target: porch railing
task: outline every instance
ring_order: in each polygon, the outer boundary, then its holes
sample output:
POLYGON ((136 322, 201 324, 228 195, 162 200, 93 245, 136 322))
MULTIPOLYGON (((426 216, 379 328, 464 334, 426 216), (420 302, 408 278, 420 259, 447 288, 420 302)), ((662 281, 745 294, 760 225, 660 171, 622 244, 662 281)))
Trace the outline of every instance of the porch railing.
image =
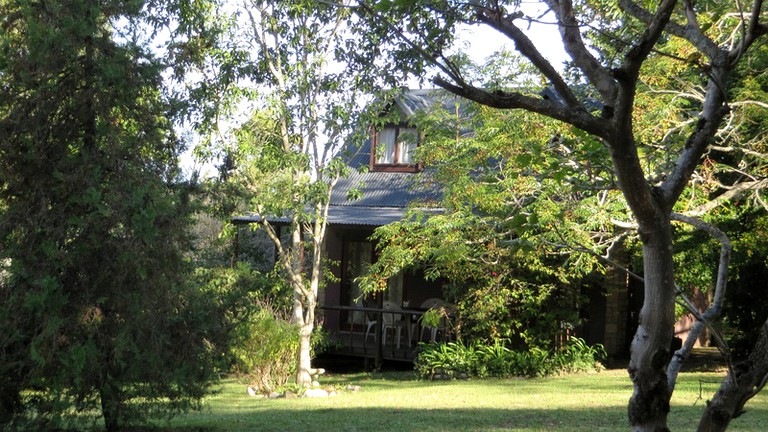
MULTIPOLYGON (((423 329, 420 318, 427 311, 422 309, 388 309, 368 307, 322 305, 318 308, 327 311, 339 311, 339 328, 335 332, 335 337, 339 347, 335 352, 365 357, 374 359, 375 365, 378 369, 383 359, 392 360, 412 361, 417 357, 418 343, 420 342, 423 329), (387 334, 388 338, 383 338, 384 314, 391 314, 394 322, 400 322, 402 338, 398 349, 397 345, 397 331, 394 329, 387 334), (372 331, 373 337, 366 338, 367 325, 364 320, 362 324, 352 319, 342 320, 344 311, 353 316, 357 313, 370 317, 368 321, 375 321, 372 331)), ((445 338, 445 329, 441 335, 445 338)))

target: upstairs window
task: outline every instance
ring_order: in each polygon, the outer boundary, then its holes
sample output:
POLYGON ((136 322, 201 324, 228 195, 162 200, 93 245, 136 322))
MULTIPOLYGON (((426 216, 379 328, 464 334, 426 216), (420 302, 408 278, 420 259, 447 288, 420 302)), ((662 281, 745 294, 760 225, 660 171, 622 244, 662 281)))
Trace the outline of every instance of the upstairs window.
POLYGON ((413 157, 413 152, 418 145, 419 137, 416 128, 411 127, 404 125, 389 125, 378 131, 374 131, 372 139, 373 148, 372 163, 373 170, 386 171, 415 171, 417 167, 413 157))

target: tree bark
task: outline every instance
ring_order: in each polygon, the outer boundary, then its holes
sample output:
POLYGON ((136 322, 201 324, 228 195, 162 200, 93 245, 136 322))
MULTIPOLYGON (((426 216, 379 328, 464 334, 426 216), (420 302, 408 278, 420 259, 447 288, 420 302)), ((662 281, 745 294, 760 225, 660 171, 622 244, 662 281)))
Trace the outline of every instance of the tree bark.
POLYGON ((735 376, 729 373, 714 396, 712 400, 707 402, 707 406, 700 421, 697 432, 714 432, 725 431, 729 425, 731 420, 744 413, 744 405, 763 388, 768 380, 768 320, 762 326, 756 343, 747 360, 736 364, 733 369, 735 376))
POLYGON ((108 432, 117 432, 121 429, 122 415, 122 399, 120 389, 109 383, 104 383, 99 389, 99 394, 101 401, 102 414, 105 424, 105 430, 108 432))
POLYGON ((311 386, 312 382, 311 349, 311 337, 314 325, 311 321, 301 326, 299 332, 299 348, 297 354, 297 367, 296 382, 297 386, 306 388, 311 386))
POLYGON ((667 380, 666 367, 670 357, 670 347, 673 334, 675 289, 673 276, 672 243, 671 225, 669 219, 665 218, 656 222, 650 229, 640 229, 643 242, 644 272, 644 290, 645 300, 639 316, 639 325, 631 345, 631 358, 628 371, 634 386, 634 391, 628 406, 628 415, 633 432, 652 432, 669 431, 666 425, 671 393, 667 380))

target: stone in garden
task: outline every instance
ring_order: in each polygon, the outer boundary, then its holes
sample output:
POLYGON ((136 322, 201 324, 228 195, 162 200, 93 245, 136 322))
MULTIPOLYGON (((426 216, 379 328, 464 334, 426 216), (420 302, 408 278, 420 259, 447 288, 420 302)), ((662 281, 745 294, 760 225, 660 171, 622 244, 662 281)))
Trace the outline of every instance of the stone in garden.
POLYGON ((295 393, 290 391, 286 391, 284 395, 285 398, 289 399, 293 399, 298 398, 298 395, 295 393))
POLYGON ((259 396, 258 395, 257 391, 252 387, 250 386, 247 387, 247 392, 248 396, 255 397, 259 396))
POLYGON ((348 385, 346 388, 347 391, 356 392, 360 391, 361 387, 357 385, 348 385))
POLYGON ((274 399, 282 397, 283 395, 279 393, 275 392, 271 392, 268 396, 269 399, 274 399))
POLYGON ((329 395, 328 391, 321 389, 309 389, 305 391, 304 396, 305 397, 309 398, 328 397, 329 395))

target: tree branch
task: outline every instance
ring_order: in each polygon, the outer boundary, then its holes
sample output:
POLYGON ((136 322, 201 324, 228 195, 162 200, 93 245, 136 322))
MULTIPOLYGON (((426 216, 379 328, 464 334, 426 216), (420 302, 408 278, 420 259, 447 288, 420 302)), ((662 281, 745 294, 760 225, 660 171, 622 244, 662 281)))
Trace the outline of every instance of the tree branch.
POLYGON ((651 20, 646 23, 647 27, 636 44, 632 47, 626 55, 624 64, 622 66, 623 72, 632 76, 636 76, 639 72, 640 67, 652 50, 665 28, 670 19, 677 0, 662 0, 661 4, 651 20))
MULTIPOLYGON (((720 50, 714 42, 703 34, 697 26, 691 24, 684 26, 670 20, 666 26, 666 31, 672 34, 688 41, 707 57, 711 59, 715 57, 720 50)), ((629 14, 647 25, 651 23, 653 16, 652 14, 631 0, 619 0, 620 7, 629 14)))
POLYGON ((743 28, 743 36, 739 43, 731 49, 728 55, 731 64, 736 64, 749 47, 760 37, 768 33, 768 27, 759 23, 763 1, 761 0, 755 0, 750 16, 748 25, 742 24, 743 28))
POLYGON ((541 114, 574 126, 600 137, 608 137, 608 132, 605 121, 593 116, 585 111, 574 111, 565 106, 554 101, 525 95, 518 92, 489 91, 468 85, 461 86, 450 82, 438 75, 432 79, 434 84, 454 94, 474 101, 486 106, 503 109, 522 109, 541 114))
POLYGON ((552 84, 557 92, 571 109, 578 110, 585 110, 580 102, 575 96, 560 74, 554 68, 525 34, 512 21, 520 15, 503 15, 501 10, 479 6, 475 6, 478 21, 483 23, 503 34, 514 42, 516 50, 531 61, 531 62, 552 84))
MULTIPOLYGON (((616 117, 616 124, 619 125, 618 135, 626 137, 631 135, 632 117, 635 94, 641 66, 653 49, 670 18, 677 0, 662 0, 656 13, 652 15, 646 23, 647 28, 641 35, 638 40, 625 56, 622 64, 614 73, 618 83, 617 101, 614 105, 616 117)), ((628 0, 620 0, 621 5, 626 2, 632 3, 628 0)))
POLYGON ((748 191, 759 190, 768 186, 768 179, 763 179, 755 181, 738 183, 730 189, 708 202, 689 211, 684 212, 686 215, 692 217, 698 217, 703 215, 715 208, 722 203, 729 201, 748 191))
POLYGON ((452 79, 456 83, 462 86, 468 85, 464 80, 459 69, 450 61, 440 54, 435 55, 418 45, 413 41, 399 28, 388 20, 386 17, 379 13, 364 1, 358 0, 359 8, 368 14, 382 21, 386 26, 390 30, 396 34, 398 38, 411 48, 417 52, 419 56, 426 60, 431 64, 439 69, 452 79))
POLYGON ((667 203, 674 203, 685 188, 689 180, 699 163, 700 159, 716 134, 722 120, 730 110, 727 104, 726 95, 722 84, 726 82, 730 71, 730 65, 722 64, 727 62, 716 59, 713 63, 702 111, 695 129, 689 136, 673 170, 660 188, 667 203))
POLYGON ((586 75, 593 86, 597 89, 606 105, 611 106, 614 102, 617 92, 616 83, 610 74, 590 52, 586 47, 581 35, 571 0, 556 1, 552 0, 545 0, 549 7, 554 12, 558 19, 558 25, 562 40, 565 48, 576 65, 586 75))
POLYGON ((684 359, 687 358, 695 342, 706 327, 721 315, 726 292, 728 270, 732 249, 731 241, 726 234, 714 226, 699 219, 672 212, 671 219, 688 224, 707 233, 721 243, 720 259, 717 274, 717 278, 715 286, 714 297, 709 307, 697 320, 680 349, 676 351, 667 368, 669 389, 674 390, 676 380, 684 359))

